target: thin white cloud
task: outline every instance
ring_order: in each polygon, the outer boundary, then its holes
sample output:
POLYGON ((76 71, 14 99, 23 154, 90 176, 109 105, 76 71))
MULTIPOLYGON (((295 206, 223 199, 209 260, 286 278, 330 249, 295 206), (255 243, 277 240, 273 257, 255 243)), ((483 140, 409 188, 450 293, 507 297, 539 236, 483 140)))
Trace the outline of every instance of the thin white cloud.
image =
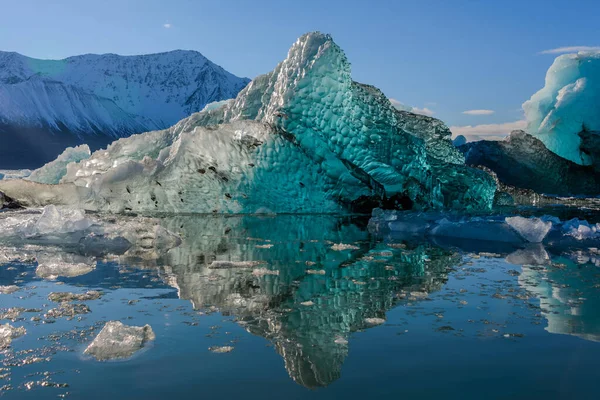
POLYGON ((591 51, 600 51, 600 46, 569 46, 567 47, 562 47, 551 49, 545 50, 538 53, 539 54, 556 54, 573 53, 591 51))
POLYGON ((395 99, 391 98, 390 97, 390 102, 395 108, 399 110, 412 112, 416 114, 427 115, 425 116, 430 116, 434 115, 434 111, 426 107, 422 108, 409 106, 395 99))
POLYGON ((461 135, 465 136, 468 141, 484 140, 500 140, 507 136, 512 130, 524 130, 527 124, 525 120, 521 120, 517 121, 498 124, 487 124, 472 126, 471 125, 465 126, 452 126, 450 129, 454 137, 461 135))
POLYGON ((434 111, 426 107, 423 108, 413 107, 411 111, 414 113, 419 114, 421 114, 427 116, 432 116, 436 113, 434 111))
POLYGON ((476 109, 474 110, 467 110, 462 112, 462 114, 471 115, 478 115, 476 116, 483 115, 491 115, 495 113, 495 111, 494 110, 482 109, 476 109))
POLYGON ((163 26, 164 28, 169 29, 173 26, 172 25, 171 23, 165 23, 163 26))

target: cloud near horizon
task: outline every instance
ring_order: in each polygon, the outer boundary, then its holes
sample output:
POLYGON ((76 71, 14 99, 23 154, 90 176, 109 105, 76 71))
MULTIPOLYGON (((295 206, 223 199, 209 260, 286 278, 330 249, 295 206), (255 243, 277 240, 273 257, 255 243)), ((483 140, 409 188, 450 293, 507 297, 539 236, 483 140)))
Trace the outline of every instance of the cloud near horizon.
MULTIPOLYGON (((412 112, 416 114, 419 114, 427 116, 433 116, 436 112, 426 107, 421 108, 409 106, 395 99, 391 98, 389 100, 392 105, 399 110, 412 112)), ((427 103, 430 104, 432 103, 427 103)))
POLYGON ((462 114, 471 115, 491 115, 495 113, 495 111, 494 110, 482 109, 477 109, 473 110, 467 110, 462 112, 462 114))
POLYGON ((600 51, 600 46, 569 46, 565 47, 561 47, 552 49, 545 50, 538 53, 539 54, 557 54, 572 53, 576 53, 582 51, 600 51))
POLYGON ((471 126, 472 125, 462 126, 451 126, 449 129, 451 130, 453 139, 454 138, 459 135, 464 135, 467 139, 467 141, 488 140, 501 140, 514 130, 524 130, 528 123, 524 120, 517 121, 498 124, 486 124, 471 126))

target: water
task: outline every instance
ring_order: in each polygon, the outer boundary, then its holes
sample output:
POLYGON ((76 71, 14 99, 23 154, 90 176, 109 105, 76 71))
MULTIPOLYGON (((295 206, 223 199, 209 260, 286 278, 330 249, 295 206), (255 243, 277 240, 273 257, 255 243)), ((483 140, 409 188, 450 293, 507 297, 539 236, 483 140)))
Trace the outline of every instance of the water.
MULTIPOLYGON (((270 399, 403 397, 466 399, 597 398, 597 361, 600 357, 600 263, 588 249, 516 248, 472 241, 461 248, 419 240, 403 241, 370 235, 364 219, 323 216, 234 217, 178 216, 150 220, 182 236, 183 244, 166 252, 148 248, 146 253, 102 256, 92 272, 76 277, 45 280, 36 276, 36 261, 0 265, 0 285, 18 285, 20 290, 12 294, 0 294, 0 314, 13 306, 31 310, 3 323, 26 327, 27 333, 0 356, 1 395, 8 399, 81 398, 89 399, 220 398, 270 399), (128 325, 152 325, 157 339, 127 361, 96 362, 82 353, 108 320, 119 320, 128 325), (59 305, 48 300, 50 292, 84 292, 88 290, 102 290, 102 298, 84 302, 92 312, 72 317, 45 317, 49 310, 59 305), (214 260, 263 261, 252 268, 209 269, 214 260), (512 264, 529 253, 548 258, 541 266, 512 264), (233 346, 233 351, 223 354, 210 352, 212 346, 233 346), (334 244, 347 244, 351 248, 340 251, 334 244)), ((60 253, 74 249, 48 247, 37 251, 60 253)))

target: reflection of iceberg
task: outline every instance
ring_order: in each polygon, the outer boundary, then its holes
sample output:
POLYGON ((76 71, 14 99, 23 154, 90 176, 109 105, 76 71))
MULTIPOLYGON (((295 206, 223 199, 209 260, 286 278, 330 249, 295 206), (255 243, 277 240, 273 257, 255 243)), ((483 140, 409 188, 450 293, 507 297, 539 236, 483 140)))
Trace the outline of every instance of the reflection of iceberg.
POLYGON ((523 266, 523 270, 519 278, 519 284, 540 300, 540 306, 548 323, 546 330, 551 333, 573 335, 587 340, 600 341, 600 315, 597 311, 600 307, 600 294, 598 287, 597 267, 588 264, 584 265, 576 265, 569 259, 558 259, 562 264, 555 264, 547 267, 523 266))
POLYGON ((367 233, 352 224, 338 224, 339 219, 315 216, 282 216, 275 218, 244 217, 240 218, 200 218, 180 217, 164 219, 165 229, 179 231, 184 238, 182 245, 169 251, 160 262, 164 280, 177 289, 181 298, 190 300, 197 309, 215 308, 227 315, 233 315, 249 332, 269 339, 283 358, 290 376, 299 384, 309 387, 325 386, 339 378, 348 347, 345 341, 352 332, 367 328, 366 318, 381 317, 399 301, 402 292, 431 292, 439 289, 446 280, 446 266, 459 261, 447 252, 427 246, 399 249, 380 244, 371 244, 367 233), (268 260, 262 267, 278 271, 278 275, 256 276, 251 268, 210 269, 213 260, 268 260), (328 241, 354 243, 360 250, 334 251, 328 241), (307 273, 308 269, 325 272, 321 273, 307 273), (264 243, 273 244, 270 248, 263 248, 264 243))

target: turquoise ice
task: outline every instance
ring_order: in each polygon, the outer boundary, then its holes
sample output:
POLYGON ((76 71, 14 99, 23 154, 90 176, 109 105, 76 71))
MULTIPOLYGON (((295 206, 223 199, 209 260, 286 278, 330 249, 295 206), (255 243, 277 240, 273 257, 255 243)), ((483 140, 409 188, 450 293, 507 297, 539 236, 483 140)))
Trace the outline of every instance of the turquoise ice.
POLYGON ((288 57, 271 72, 255 79, 234 99, 210 105, 166 130, 151 132, 116 141, 108 149, 95 152, 90 158, 69 165, 59 185, 43 187, 45 197, 36 196, 37 184, 20 185, 14 182, 0 182, 0 191, 29 205, 63 204, 75 205, 89 210, 234 213, 277 212, 342 212, 359 200, 370 199, 377 201, 395 196, 410 200, 403 203, 422 209, 490 209, 496 187, 493 179, 485 172, 465 166, 462 154, 452 145, 449 129, 439 120, 397 110, 378 88, 352 81, 349 60, 328 34, 310 33, 299 38, 289 51, 288 57))

